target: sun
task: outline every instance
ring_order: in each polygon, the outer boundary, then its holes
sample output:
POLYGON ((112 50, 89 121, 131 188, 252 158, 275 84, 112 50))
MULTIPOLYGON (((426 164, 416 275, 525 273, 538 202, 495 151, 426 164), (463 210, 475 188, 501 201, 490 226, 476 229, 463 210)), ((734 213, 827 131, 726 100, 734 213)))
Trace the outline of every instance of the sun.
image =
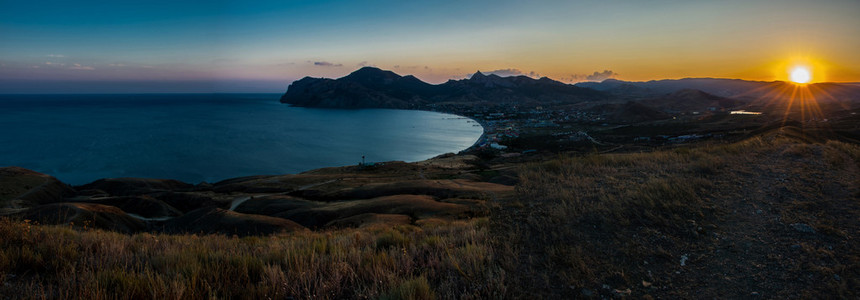
POLYGON ((790 80, 796 83, 801 84, 805 84, 811 81, 812 76, 810 71, 808 67, 802 66, 797 66, 790 71, 790 80))

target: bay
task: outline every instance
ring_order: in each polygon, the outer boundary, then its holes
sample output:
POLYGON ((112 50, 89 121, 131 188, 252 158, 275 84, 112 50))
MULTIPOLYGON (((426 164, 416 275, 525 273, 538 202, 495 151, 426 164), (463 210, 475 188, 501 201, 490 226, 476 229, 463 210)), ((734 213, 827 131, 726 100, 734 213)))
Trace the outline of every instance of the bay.
POLYGON ((0 166, 18 166, 52 175, 65 182, 76 185, 87 183, 100 178, 128 177, 169 178, 191 183, 212 182, 241 176, 296 173, 316 168, 357 164, 364 155, 368 162, 400 160, 409 162, 427 159, 440 154, 460 151, 472 145, 481 136, 482 128, 468 118, 434 112, 380 109, 347 110, 302 108, 292 107, 278 102, 279 94, 148 94, 140 95, 0 95, 0 166))

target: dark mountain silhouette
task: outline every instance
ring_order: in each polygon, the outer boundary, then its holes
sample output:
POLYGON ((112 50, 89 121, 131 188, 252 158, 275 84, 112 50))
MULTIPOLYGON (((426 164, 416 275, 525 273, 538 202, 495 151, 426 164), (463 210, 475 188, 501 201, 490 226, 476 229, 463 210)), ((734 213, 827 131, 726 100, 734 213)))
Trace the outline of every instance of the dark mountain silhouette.
POLYGON ((598 91, 566 84, 546 78, 535 79, 525 76, 501 77, 493 74, 487 75, 477 71, 470 79, 454 80, 438 85, 427 84, 413 76, 401 76, 395 73, 372 67, 364 67, 342 78, 332 79, 306 77, 292 83, 281 98, 281 102, 304 107, 347 108, 415 108, 432 103, 455 102, 482 103, 570 103, 607 98, 606 94, 598 91))
POLYGON ((697 111, 701 112, 711 110, 722 110, 740 106, 747 102, 739 100, 713 95, 699 90, 691 89, 683 89, 666 95, 641 101, 641 103, 661 111, 668 112, 690 112, 697 111))
POLYGON ((676 79, 658 80, 643 82, 636 82, 624 81, 613 79, 608 79, 601 82, 581 82, 576 84, 576 86, 585 87, 614 94, 630 94, 631 91, 639 95, 657 96, 672 93, 685 89, 692 89, 699 90, 714 95, 724 97, 758 97, 763 92, 789 83, 777 81, 772 82, 750 81, 734 79, 700 78, 686 78, 682 79, 676 79))
MULTIPOLYGON (((699 78, 685 78, 674 80, 659 80, 643 82, 634 82, 609 79, 599 82, 581 82, 574 85, 609 93, 613 95, 623 95, 637 97, 656 97, 686 89, 699 90, 715 96, 745 100, 749 100, 765 98, 781 98, 790 97, 791 91, 795 90, 798 86, 793 83, 781 81, 766 82, 762 81, 749 81, 737 79, 699 78)), ((856 83, 816 83, 807 85, 810 91, 819 101, 855 102, 860 100, 860 86, 856 83)))

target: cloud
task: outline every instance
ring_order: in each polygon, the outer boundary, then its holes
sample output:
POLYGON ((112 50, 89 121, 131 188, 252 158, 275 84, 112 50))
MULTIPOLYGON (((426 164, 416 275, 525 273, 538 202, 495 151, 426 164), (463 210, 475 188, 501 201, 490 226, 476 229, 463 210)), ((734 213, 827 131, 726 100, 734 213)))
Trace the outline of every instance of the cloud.
POLYGON ((344 65, 340 64, 335 64, 330 62, 324 61, 316 61, 312 64, 316 66, 329 67, 340 67, 344 65))
POLYGON ((47 57, 57 58, 61 58, 65 57, 65 55, 59 54, 48 54, 47 57))
POLYGON ((562 78, 562 80, 573 82, 590 81, 602 81, 611 78, 616 78, 619 74, 611 70, 605 70, 601 72, 596 71, 591 74, 574 74, 566 78, 562 78))
POLYGON ((368 62, 369 61, 363 61, 359 63, 356 65, 359 67, 364 67, 369 65, 368 62))
POLYGON ((69 69, 76 70, 95 70, 95 68, 91 66, 83 66, 80 64, 76 63, 71 67, 69 67, 69 69))
POLYGON ((595 81, 602 81, 609 78, 613 78, 617 76, 618 74, 613 71, 609 70, 604 70, 603 72, 599 72, 595 71, 593 74, 586 76, 587 81, 588 80, 595 81))
POLYGON ((507 69, 501 69, 485 72, 481 72, 486 75, 493 74, 504 77, 509 76, 514 76, 523 75, 523 72, 518 69, 511 68, 507 69))
POLYGON ((510 68, 506 69, 501 69, 485 72, 481 72, 485 75, 494 74, 501 77, 516 76, 524 75, 530 77, 541 77, 537 72, 531 71, 527 73, 521 70, 514 68, 510 68))

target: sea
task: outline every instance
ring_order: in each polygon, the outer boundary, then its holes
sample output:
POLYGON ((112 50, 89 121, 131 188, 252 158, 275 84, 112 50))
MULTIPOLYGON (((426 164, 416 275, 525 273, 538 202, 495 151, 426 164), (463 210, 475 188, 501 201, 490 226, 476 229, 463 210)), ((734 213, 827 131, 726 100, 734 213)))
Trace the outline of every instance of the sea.
POLYGON ((174 179, 189 183, 214 182, 234 177, 298 173, 317 168, 358 164, 364 158, 365 162, 405 161, 410 162, 425 160, 445 153, 461 151, 471 146, 482 134, 483 128, 471 119, 451 114, 423 111, 380 109, 322 109, 293 107, 279 102, 280 94, 158 94, 124 95, 0 95, 0 166, 17 166, 51 175, 69 184, 80 185, 102 178, 131 177, 174 179))

